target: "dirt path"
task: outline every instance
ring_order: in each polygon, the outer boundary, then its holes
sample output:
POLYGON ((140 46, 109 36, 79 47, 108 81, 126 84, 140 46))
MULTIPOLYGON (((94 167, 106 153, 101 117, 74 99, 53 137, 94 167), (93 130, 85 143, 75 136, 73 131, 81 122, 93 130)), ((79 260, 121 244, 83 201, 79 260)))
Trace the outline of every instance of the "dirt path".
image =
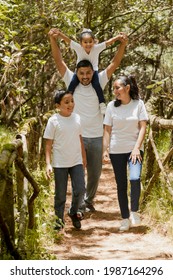
MULTIPOLYGON (((64 260, 108 260, 112 259, 127 260, 146 260, 173 259, 173 242, 165 236, 163 236, 155 229, 150 227, 150 224, 146 222, 146 218, 142 216, 142 225, 138 227, 132 228, 127 232, 121 233, 118 231, 119 225, 121 220, 119 210, 116 193, 116 189, 113 172, 110 164, 103 165, 103 169, 99 186, 95 202, 95 207, 97 211, 91 214, 87 213, 84 220, 82 222, 82 229, 78 230, 74 229, 68 216, 66 218, 66 225, 64 235, 59 243, 54 245, 49 249, 52 254, 56 255, 57 259, 64 260)), ((69 205, 70 191, 69 191, 67 201, 67 209, 69 205)))

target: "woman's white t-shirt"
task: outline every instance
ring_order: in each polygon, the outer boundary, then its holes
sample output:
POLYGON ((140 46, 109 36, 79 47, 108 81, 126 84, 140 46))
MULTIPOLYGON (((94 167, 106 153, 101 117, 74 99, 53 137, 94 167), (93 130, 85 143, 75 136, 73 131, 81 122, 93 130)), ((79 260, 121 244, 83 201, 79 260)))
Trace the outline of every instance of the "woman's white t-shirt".
MULTIPOLYGON (((109 102, 106 111, 104 120, 104 124, 112 127, 112 129, 110 141, 109 152, 110 154, 127 153, 131 152, 133 149, 137 140, 139 133, 139 121, 146 120, 147 122, 148 118, 148 117, 144 103, 142 100, 133 100, 131 99, 130 103, 129 103, 125 105, 121 104, 118 108, 114 106, 114 101, 109 102)), ((143 146, 142 145, 141 150, 143 150, 143 146)))
POLYGON ((54 167, 71 167, 82 163, 81 145, 80 140, 81 130, 80 119, 79 115, 73 113, 68 117, 64 117, 57 113, 55 114, 49 118, 47 125, 44 132, 43 138, 54 140, 53 141, 52 165, 54 167))

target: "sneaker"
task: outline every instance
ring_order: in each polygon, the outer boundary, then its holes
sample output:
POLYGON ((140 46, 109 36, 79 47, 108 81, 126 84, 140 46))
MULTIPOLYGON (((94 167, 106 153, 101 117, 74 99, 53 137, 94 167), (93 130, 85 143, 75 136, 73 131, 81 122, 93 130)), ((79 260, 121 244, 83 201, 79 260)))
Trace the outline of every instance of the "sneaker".
POLYGON ((130 227, 130 220, 128 219, 123 219, 121 225, 119 229, 121 231, 128 231, 130 227))
POLYGON ((139 213, 135 212, 131 212, 130 218, 131 222, 132 225, 135 226, 139 226, 141 223, 141 221, 139 213))
POLYGON ((77 213, 73 215, 71 215, 68 211, 68 216, 71 218, 73 225, 75 228, 80 229, 81 227, 81 223, 79 218, 77 214, 77 213))
POLYGON ((78 216, 79 220, 83 220, 84 218, 84 213, 80 211, 77 212, 77 218, 78 216))
POLYGON ((65 224, 64 223, 61 219, 57 219, 54 227, 54 230, 60 231, 64 228, 65 224))
POLYGON ((88 212, 95 212, 96 210, 92 204, 86 204, 86 206, 85 211, 88 212))
POLYGON ((100 103, 99 105, 101 113, 101 114, 105 115, 106 110, 106 106, 105 103, 100 103))

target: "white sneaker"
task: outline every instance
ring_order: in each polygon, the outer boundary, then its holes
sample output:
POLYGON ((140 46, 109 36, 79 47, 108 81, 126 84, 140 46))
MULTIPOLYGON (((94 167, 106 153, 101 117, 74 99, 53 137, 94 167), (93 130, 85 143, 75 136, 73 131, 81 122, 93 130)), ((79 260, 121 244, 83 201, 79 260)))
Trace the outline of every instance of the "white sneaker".
POLYGON ((129 219, 123 219, 121 225, 119 229, 119 231, 128 231, 130 227, 131 224, 129 219))
POLYGON ((99 105, 101 113, 102 114, 104 115, 106 111, 106 107, 105 103, 100 103, 99 105))
POLYGON ((135 226, 139 226, 141 223, 141 221, 139 213, 135 212, 131 212, 130 218, 131 222, 132 225, 135 226))

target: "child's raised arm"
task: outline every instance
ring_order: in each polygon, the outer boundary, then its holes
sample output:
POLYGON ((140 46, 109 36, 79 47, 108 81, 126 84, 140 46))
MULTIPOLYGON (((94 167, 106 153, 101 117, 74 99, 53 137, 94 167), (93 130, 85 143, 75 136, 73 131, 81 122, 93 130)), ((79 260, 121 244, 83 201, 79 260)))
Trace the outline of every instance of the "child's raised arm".
POLYGON ((110 46, 112 44, 116 41, 121 41, 123 37, 123 33, 121 33, 116 36, 107 40, 106 42, 105 40, 106 46, 106 47, 110 46))
POLYGON ((71 40, 69 37, 64 34, 59 30, 58 30, 59 32, 58 37, 59 37, 63 40, 68 44, 70 44, 71 40))

